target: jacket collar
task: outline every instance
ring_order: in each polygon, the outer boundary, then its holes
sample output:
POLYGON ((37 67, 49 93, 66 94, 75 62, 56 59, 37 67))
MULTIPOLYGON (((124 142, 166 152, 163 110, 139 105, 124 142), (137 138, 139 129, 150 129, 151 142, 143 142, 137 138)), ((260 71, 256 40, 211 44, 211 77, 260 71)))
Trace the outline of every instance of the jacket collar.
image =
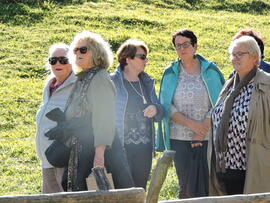
POLYGON ((77 78, 75 74, 72 72, 70 75, 59 88, 57 88, 56 92, 58 89, 58 91, 63 88, 71 84, 76 82, 77 78))
MULTIPOLYGON (((201 66, 202 71, 200 72, 205 72, 208 68, 212 62, 210 62, 207 60, 202 56, 198 54, 196 54, 196 57, 199 59, 201 66)), ((182 60, 177 59, 179 60, 177 60, 173 62, 172 61, 171 67, 170 65, 168 69, 170 69, 176 74, 180 73, 179 72, 179 65, 181 61, 182 60)))
MULTIPOLYGON (((142 71, 139 75, 139 78, 145 83, 152 82, 155 80, 148 75, 148 74, 143 71, 143 73, 142 71)), ((118 65, 116 69, 117 69, 116 72, 116 76, 120 78, 122 80, 124 79, 123 72, 121 69, 120 65, 118 65)))
MULTIPOLYGON (((58 88, 54 91, 56 92, 76 82, 77 78, 75 74, 72 72, 70 75, 59 88, 58 88)), ((53 78, 50 78, 46 80, 46 83, 44 88, 43 101, 46 102, 49 98, 50 92, 49 88, 51 81, 52 83, 53 78)))
POLYGON ((255 84, 256 84, 255 88, 257 88, 263 91, 264 92, 270 92, 270 74, 260 69, 258 69, 256 75, 254 79, 255 84))

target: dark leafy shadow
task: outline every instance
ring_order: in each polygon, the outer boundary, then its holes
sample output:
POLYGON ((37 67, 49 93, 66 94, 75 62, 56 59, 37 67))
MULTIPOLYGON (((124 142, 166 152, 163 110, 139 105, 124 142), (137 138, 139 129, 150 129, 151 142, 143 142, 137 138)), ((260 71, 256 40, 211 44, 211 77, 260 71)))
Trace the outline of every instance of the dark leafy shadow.
POLYGON ((211 1, 199 0, 176 0, 178 1, 172 0, 158 0, 154 1, 150 0, 136 0, 142 2, 145 4, 154 4, 158 7, 170 9, 181 9, 179 8, 191 10, 206 9, 219 10, 223 10, 235 12, 249 13, 256 14, 265 14, 270 12, 270 4, 265 1, 261 0, 253 0, 248 2, 242 3, 235 3, 235 1, 231 2, 230 0, 215 0, 211 1))
POLYGON ((246 13, 261 14, 269 13, 270 9, 270 4, 262 1, 256 0, 250 1, 252 2, 240 3, 233 3, 222 1, 220 0, 220 4, 215 6, 211 7, 211 9, 218 10, 224 10, 238 12, 246 13))
POLYGON ((116 39, 110 39, 108 40, 110 45, 111 45, 112 50, 115 52, 117 51, 121 44, 125 41, 131 37, 127 35, 123 35, 125 36, 122 36, 116 39))
POLYGON ((37 6, 33 5, 29 5, 21 3, 8 3, 0 2, 0 14, 1 12, 0 19, 0 23, 6 24, 17 25, 24 25, 29 26, 38 22, 42 21, 47 12, 46 13, 46 8, 42 9, 41 9, 37 6))
POLYGON ((41 22, 44 18, 46 16, 50 15, 50 11, 56 8, 56 7, 60 7, 70 5, 79 4, 83 3, 87 1, 98 2, 98 0, 43 0, 0 0, 0 23, 14 25, 21 25, 30 26, 37 23, 41 22))

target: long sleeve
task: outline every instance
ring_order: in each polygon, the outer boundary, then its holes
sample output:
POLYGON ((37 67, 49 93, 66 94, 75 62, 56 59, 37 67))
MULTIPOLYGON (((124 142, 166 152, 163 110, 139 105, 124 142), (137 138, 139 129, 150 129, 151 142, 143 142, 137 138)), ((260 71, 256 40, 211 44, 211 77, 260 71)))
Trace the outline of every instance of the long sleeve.
POLYGON ((112 144, 115 134, 115 89, 114 85, 110 79, 108 73, 104 70, 102 70, 97 73, 96 77, 94 77, 89 89, 88 100, 89 98, 91 108, 92 116, 92 121, 93 131, 95 142, 95 146, 104 145, 109 146, 112 144))

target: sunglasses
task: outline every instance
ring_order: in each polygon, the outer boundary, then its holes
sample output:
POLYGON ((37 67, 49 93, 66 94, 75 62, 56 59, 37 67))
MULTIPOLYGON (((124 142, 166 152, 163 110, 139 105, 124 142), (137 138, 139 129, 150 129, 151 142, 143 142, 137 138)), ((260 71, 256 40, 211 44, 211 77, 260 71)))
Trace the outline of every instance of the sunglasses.
POLYGON ((49 59, 49 63, 50 65, 54 65, 58 63, 56 62, 59 61, 59 63, 65 65, 65 64, 69 64, 68 58, 64 57, 50 57, 49 59))
POLYGON ((137 57, 141 59, 142 60, 147 60, 147 58, 145 54, 135 54, 135 57, 137 57))
POLYGON ((83 47, 78 47, 73 49, 74 54, 76 54, 78 50, 79 50, 81 54, 86 54, 88 50, 89 49, 85 46, 81 46, 83 47))

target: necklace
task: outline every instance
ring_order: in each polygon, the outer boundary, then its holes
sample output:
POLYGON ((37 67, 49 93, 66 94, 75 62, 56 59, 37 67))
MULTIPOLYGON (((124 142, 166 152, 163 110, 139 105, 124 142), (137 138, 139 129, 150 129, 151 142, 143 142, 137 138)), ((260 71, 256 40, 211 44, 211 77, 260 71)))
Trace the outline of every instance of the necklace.
POLYGON ((140 94, 137 90, 132 84, 129 80, 126 81, 128 81, 130 85, 136 93, 138 95, 143 99, 143 104, 147 104, 147 102, 143 94, 143 92, 140 81, 139 79, 139 85, 141 93, 140 94))

